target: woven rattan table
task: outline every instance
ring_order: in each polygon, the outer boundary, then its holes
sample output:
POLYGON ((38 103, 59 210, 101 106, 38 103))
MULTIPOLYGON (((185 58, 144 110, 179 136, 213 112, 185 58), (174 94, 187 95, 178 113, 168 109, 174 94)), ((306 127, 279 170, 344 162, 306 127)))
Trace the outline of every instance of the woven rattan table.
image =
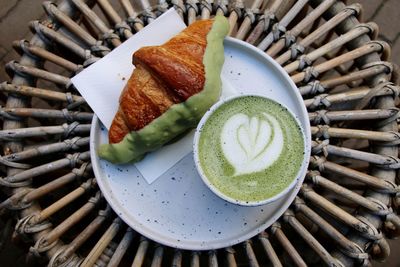
POLYGON ((390 55, 390 45, 377 39, 378 27, 374 22, 362 23, 362 9, 360 5, 346 5, 340 0, 250 0, 246 1, 206 0, 137 1, 121 0, 117 5, 105 0, 63 0, 57 5, 49 1, 42 3, 48 18, 42 21, 32 21, 29 26, 35 34, 31 40, 15 41, 14 46, 22 57, 5 65, 13 81, 0 83, 0 90, 7 95, 7 105, 0 110, 4 126, 0 133, 4 154, 0 159, 4 172, 0 180, 1 190, 9 196, 0 205, 1 209, 13 210, 19 217, 14 231, 31 243, 30 255, 41 258, 51 266, 262 266, 323 265, 336 266, 371 265, 371 259, 384 260, 390 251, 386 238, 399 236, 400 220, 396 213, 400 204, 399 187, 396 183, 397 170, 400 166, 398 151, 400 136, 398 132, 396 100, 399 93, 397 67, 386 61, 390 55), (106 54, 171 7, 175 8, 187 23, 221 13, 229 18, 232 36, 245 40, 263 50, 281 64, 298 86, 308 110, 313 139, 311 161, 305 182, 292 205, 277 222, 256 237, 233 247, 203 252, 177 250, 160 245, 140 235, 128 227, 111 209, 101 195, 92 172, 89 153, 89 137, 92 112, 70 81, 70 77, 106 54))

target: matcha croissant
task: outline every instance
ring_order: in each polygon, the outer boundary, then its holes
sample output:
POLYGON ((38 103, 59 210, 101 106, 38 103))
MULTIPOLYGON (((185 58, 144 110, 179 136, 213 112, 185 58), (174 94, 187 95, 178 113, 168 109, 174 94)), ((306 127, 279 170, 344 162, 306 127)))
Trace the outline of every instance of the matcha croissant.
POLYGON ((136 67, 120 96, 120 106, 109 131, 109 144, 100 145, 99 156, 113 163, 120 163, 135 162, 141 160, 147 153, 155 150, 191 128, 195 127, 203 115, 219 98, 221 91, 221 82, 220 75, 224 59, 223 40, 228 31, 228 22, 224 17, 218 16, 212 20, 203 20, 196 22, 161 46, 143 47, 133 54, 133 63, 136 67))

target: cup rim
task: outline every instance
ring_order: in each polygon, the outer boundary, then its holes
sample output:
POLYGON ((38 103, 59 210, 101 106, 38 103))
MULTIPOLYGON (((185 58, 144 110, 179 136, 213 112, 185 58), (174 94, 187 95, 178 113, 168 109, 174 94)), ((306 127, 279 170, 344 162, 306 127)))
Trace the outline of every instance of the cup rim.
POLYGON ((223 199, 231 203, 236 204, 243 206, 258 206, 263 205, 274 202, 279 199, 285 195, 305 176, 307 168, 307 153, 305 153, 303 155, 302 163, 295 177, 290 184, 277 194, 269 198, 257 201, 248 201, 238 200, 228 196, 224 194, 220 191, 212 184, 204 173, 203 168, 201 167, 198 150, 198 145, 202 129, 210 116, 224 104, 232 101, 235 99, 254 96, 255 97, 260 97, 274 102, 284 107, 290 114, 295 120, 300 127, 303 139, 304 148, 304 152, 306 152, 308 147, 312 144, 308 144, 306 134, 306 130, 300 122, 296 115, 284 104, 279 102, 264 95, 256 94, 241 94, 222 99, 216 102, 204 115, 201 119, 196 128, 193 144, 193 152, 195 165, 198 173, 202 180, 211 191, 218 196, 223 199))

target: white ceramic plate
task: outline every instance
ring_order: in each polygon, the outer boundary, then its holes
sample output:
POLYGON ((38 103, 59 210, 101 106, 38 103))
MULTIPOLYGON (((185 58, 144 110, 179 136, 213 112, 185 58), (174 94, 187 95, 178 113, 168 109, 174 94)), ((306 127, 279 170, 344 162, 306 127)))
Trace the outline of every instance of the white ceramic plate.
MULTIPOLYGON (((190 153, 150 185, 144 180, 134 165, 114 165, 98 158, 96 151, 99 145, 108 142, 107 130, 101 126, 99 120, 95 117, 92 124, 90 140, 91 156, 94 172, 101 190, 114 211, 132 228, 143 235, 162 244, 173 247, 195 250, 215 249, 230 246, 248 239, 267 228, 280 217, 294 199, 305 177, 300 178, 295 187, 286 195, 272 203, 256 207, 247 207, 231 204, 219 198, 204 185, 196 170, 192 153, 190 153)), ((263 52, 244 42, 231 38, 226 38, 224 43, 225 51, 225 62, 222 75, 228 80, 238 93, 247 94, 262 94, 287 106, 298 118, 306 135, 306 147, 310 147, 310 128, 306 109, 296 87, 289 77, 280 66, 263 52)), ((304 164, 308 165, 310 151, 306 151, 306 160, 304 164)))

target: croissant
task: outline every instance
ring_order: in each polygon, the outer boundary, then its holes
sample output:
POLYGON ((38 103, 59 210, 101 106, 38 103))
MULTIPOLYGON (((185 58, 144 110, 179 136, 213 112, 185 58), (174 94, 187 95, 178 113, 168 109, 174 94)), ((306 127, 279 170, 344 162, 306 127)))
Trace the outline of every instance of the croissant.
POLYGON ((144 47, 135 52, 133 56, 133 63, 136 67, 121 94, 119 101, 120 105, 109 131, 109 144, 103 144, 99 150, 99 156, 113 163, 122 163, 139 161, 149 152, 157 149, 191 128, 195 127, 206 111, 218 100, 221 90, 221 84, 220 75, 224 59, 223 46, 223 39, 228 31, 228 22, 224 17, 218 16, 211 20, 203 20, 195 22, 180 33, 161 46, 144 47))

